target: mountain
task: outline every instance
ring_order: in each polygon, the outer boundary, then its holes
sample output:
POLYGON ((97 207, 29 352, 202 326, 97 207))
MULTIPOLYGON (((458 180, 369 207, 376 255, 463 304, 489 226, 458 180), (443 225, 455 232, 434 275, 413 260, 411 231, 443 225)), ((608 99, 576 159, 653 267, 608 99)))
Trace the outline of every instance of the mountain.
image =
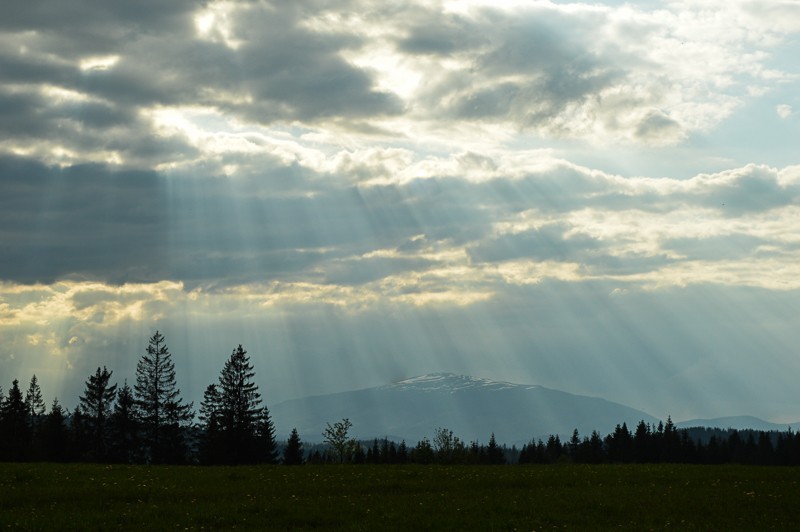
POLYGON ((677 428, 705 427, 710 428, 729 429, 744 430, 749 429, 763 431, 774 431, 785 432, 789 426, 795 428, 800 426, 800 422, 791 424, 778 424, 769 422, 753 416, 733 416, 708 419, 694 419, 676 423, 677 428))
POLYGON ((464 441, 487 442, 492 432, 499 442, 518 445, 536 438, 544 438, 553 433, 567 438, 576 427, 582 436, 597 430, 603 436, 613 431, 616 425, 625 422, 632 431, 641 419, 652 424, 658 420, 641 411, 602 399, 578 395, 534 385, 523 385, 447 373, 437 373, 417 377, 382 386, 333 394, 306 397, 276 404, 270 409, 279 434, 287 434, 295 426, 305 442, 321 441, 325 425, 348 417, 353 424, 351 435, 360 439, 388 438, 413 444, 425 437, 432 438, 437 427, 447 428, 464 441))

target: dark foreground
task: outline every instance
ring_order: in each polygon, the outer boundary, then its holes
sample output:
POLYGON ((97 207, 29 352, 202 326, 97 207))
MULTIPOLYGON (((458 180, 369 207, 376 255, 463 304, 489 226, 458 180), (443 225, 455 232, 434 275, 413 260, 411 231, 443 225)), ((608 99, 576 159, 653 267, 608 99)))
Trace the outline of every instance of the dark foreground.
POLYGON ((745 530, 796 529, 800 520, 800 469, 735 466, 610 465, 602 466, 338 466, 167 467, 31 464, 0 464, 0 529, 233 529, 347 529, 351 530, 416 529, 532 530, 558 528, 587 529, 614 528, 741 529, 745 530))

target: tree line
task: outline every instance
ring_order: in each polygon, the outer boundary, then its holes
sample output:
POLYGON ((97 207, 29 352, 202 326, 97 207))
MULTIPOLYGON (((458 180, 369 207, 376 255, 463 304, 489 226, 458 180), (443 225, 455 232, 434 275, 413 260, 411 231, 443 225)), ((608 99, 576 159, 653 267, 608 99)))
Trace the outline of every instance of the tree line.
POLYGON ((88 377, 76 408, 68 413, 56 397, 47 413, 38 381, 34 374, 25 393, 20 389, 18 380, 14 380, 7 394, 0 389, 0 461, 77 461, 160 464, 206 463, 213 464, 276 463, 279 459, 274 427, 267 407, 262 405, 247 352, 239 345, 224 364, 217 382, 207 386, 199 411, 199 423, 195 423, 193 404, 184 402, 176 382, 175 366, 163 335, 156 330, 137 365, 134 385, 112 383, 112 372, 104 366, 88 377))
POLYGON ((184 403, 177 386, 175 368, 163 335, 156 331, 137 365, 134 385, 112 383, 113 372, 104 366, 89 376, 76 407, 70 413, 54 398, 48 412, 35 374, 24 394, 16 378, 6 394, 0 387, 0 461, 31 461, 172 464, 252 464, 259 463, 295 465, 306 463, 452 464, 561 463, 734 463, 768 465, 800 465, 800 433, 698 429, 677 429, 670 418, 653 426, 641 421, 632 433, 624 422, 604 438, 596 431, 582 438, 576 429, 566 443, 557 435, 523 445, 521 449, 498 444, 493 433, 486 444, 466 442, 444 427, 436 429, 432 439, 424 438, 413 446, 388 440, 360 441, 350 436, 352 424, 348 418, 327 425, 323 435, 325 444, 306 451, 296 428, 285 442, 276 442, 274 424, 255 383, 255 372, 245 349, 240 344, 224 363, 217 380, 206 387, 196 417, 192 403, 184 403))

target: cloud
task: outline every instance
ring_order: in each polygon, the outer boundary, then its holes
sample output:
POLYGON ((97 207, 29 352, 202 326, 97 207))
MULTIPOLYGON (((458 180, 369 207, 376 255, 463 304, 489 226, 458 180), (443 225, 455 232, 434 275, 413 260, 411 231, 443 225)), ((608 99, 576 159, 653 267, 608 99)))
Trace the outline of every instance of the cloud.
POLYGON ((785 119, 789 118, 793 113, 793 109, 791 105, 785 104, 781 104, 776 107, 776 112, 780 118, 785 119))

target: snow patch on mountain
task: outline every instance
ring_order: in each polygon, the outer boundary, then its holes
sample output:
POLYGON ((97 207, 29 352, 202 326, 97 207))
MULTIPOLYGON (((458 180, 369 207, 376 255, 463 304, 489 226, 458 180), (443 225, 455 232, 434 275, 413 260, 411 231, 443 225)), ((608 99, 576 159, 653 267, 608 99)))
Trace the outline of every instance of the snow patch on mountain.
POLYGON ((487 391, 495 391, 515 389, 521 390, 541 388, 537 385, 528 385, 516 384, 503 381, 496 381, 484 378, 446 373, 431 373, 403 380, 379 387, 384 390, 396 390, 431 392, 444 392, 455 393, 463 391, 479 389, 487 391))

